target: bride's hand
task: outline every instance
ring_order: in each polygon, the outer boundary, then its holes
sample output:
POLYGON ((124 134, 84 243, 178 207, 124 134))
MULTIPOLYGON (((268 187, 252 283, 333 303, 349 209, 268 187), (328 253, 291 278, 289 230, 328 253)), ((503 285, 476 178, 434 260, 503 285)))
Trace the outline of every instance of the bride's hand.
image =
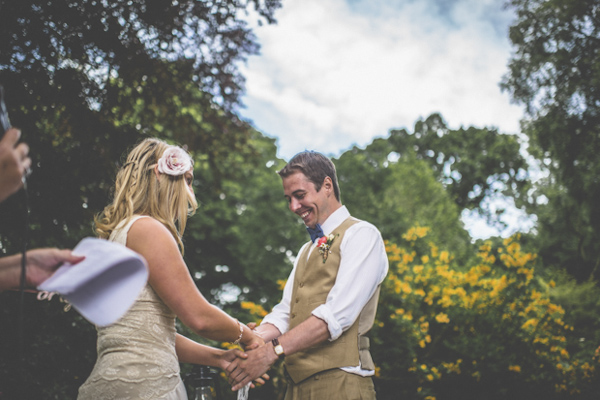
POLYGON ((265 343, 264 339, 259 335, 256 331, 252 330, 252 336, 251 340, 244 345, 244 349, 247 350, 252 350, 265 343))
MULTIPOLYGON (((220 368, 225 371, 228 366, 233 363, 238 363, 248 358, 248 354, 243 351, 239 349, 233 349, 222 352, 221 358, 221 363, 220 368)), ((254 383, 261 385, 265 384, 265 381, 270 379, 270 376, 266 373, 261 376, 262 377, 256 378, 253 382, 249 383, 251 388, 255 388, 254 383)), ((260 346, 256 343, 247 346, 246 350, 253 350, 260 346)))
POLYGON ((232 349, 224 351, 220 356, 219 368, 224 370, 233 362, 238 358, 243 359, 248 358, 248 355, 243 351, 237 348, 232 349))

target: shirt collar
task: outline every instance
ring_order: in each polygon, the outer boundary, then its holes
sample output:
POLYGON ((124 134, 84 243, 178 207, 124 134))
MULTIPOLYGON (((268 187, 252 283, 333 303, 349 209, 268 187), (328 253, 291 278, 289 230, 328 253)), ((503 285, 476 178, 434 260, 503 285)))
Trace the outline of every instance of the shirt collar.
POLYGON ((321 225, 324 235, 328 235, 344 221, 351 215, 345 206, 342 206, 330 215, 325 222, 321 225))

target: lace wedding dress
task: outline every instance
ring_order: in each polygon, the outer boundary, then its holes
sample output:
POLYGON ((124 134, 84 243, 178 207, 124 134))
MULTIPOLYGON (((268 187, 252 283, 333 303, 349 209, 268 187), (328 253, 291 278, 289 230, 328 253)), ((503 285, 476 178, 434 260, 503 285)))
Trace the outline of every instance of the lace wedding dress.
MULTIPOLYGON (((103 400, 150 399, 187 400, 185 388, 181 379, 179 365, 175 350, 175 340, 176 334, 175 321, 176 317, 157 295, 148 283, 130 310, 114 324, 106 327, 98 327, 97 352, 97 361, 90 376, 80 388, 78 400, 103 400)), ((113 231, 109 240, 125 245, 128 231, 133 223, 144 216, 135 216, 125 224, 121 224, 113 231)))

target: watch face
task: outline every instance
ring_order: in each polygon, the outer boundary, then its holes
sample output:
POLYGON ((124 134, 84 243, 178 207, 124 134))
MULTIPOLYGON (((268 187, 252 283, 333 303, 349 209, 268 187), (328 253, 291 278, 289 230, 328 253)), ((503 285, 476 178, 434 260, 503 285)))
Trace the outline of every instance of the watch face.
POLYGON ((283 348, 279 342, 277 338, 276 338, 271 341, 273 345, 273 348, 277 356, 280 356, 284 354, 284 352, 283 348))

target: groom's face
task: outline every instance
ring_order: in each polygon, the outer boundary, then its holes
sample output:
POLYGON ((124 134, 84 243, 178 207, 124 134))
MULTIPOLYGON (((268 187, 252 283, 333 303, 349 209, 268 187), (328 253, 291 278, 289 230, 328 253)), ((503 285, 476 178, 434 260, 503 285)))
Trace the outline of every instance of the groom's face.
POLYGON ((321 190, 317 191, 314 184, 301 172, 297 172, 282 179, 284 195, 288 202, 290 210, 299 216, 308 227, 314 228, 317 223, 323 223, 331 213, 329 211, 329 206, 325 188, 327 184, 322 185, 321 190))

